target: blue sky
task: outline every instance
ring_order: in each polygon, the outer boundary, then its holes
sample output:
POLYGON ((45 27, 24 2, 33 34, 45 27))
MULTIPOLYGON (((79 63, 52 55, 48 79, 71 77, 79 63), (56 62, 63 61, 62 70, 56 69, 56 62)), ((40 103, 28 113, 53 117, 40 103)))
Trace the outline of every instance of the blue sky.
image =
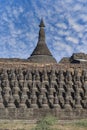
POLYGON ((46 42, 49 48, 53 55, 56 59, 58 61, 63 57, 67 57, 72 55, 74 53, 79 52, 83 52, 87 53, 87 0, 0 0, 0 58, 15 58, 13 57, 20 58, 28 58, 37 44, 38 38, 39 27, 38 26, 40 22, 41 17, 43 17, 46 26, 45 30, 46 34, 46 42))

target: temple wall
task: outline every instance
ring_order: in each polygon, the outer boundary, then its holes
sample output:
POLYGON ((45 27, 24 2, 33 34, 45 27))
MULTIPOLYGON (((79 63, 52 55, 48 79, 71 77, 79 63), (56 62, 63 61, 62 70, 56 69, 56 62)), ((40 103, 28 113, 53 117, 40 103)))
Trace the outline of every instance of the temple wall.
POLYGON ((38 119, 43 116, 47 114, 53 114, 53 115, 58 117, 58 119, 68 119, 87 118, 87 70, 85 69, 80 68, 76 69, 72 68, 73 69, 56 69, 55 67, 49 68, 41 68, 37 67, 32 69, 26 68, 20 68, 22 69, 14 68, 5 68, 1 68, 0 71, 0 119, 27 119, 31 120, 38 119))

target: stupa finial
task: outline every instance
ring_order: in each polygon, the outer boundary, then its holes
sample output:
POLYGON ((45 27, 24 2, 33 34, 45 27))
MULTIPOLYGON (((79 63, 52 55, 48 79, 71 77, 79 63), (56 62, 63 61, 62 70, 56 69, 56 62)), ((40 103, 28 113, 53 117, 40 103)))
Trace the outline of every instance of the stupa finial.
POLYGON ((41 20, 39 27, 45 27, 44 21, 42 17, 41 20))
POLYGON ((45 25, 42 17, 41 20, 39 27, 40 27, 39 33, 38 42, 38 43, 43 44, 45 44, 45 33, 44 29, 45 25))

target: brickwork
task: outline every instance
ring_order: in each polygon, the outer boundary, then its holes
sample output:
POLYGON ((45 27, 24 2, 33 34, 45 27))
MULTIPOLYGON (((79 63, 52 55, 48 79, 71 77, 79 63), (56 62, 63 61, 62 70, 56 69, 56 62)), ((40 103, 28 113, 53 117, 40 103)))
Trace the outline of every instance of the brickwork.
POLYGON ((18 69, 20 68, 14 68, 10 69, 8 68, 0 69, 0 119, 36 119, 49 113, 50 113, 56 116, 60 119, 86 118, 87 116, 87 70, 85 69, 80 68, 76 69, 72 68, 73 69, 56 69, 52 67, 45 68, 47 67, 38 68, 40 67, 37 67, 32 69, 30 68, 24 68, 18 69))

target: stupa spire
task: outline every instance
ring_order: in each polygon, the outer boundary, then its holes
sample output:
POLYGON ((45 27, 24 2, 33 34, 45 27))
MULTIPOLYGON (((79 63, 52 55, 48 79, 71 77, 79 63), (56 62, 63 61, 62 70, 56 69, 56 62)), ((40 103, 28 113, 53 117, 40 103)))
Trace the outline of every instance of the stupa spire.
POLYGON ((46 44, 45 39, 45 30, 44 29, 45 25, 43 19, 41 19, 39 27, 40 27, 38 39, 38 43, 37 43, 36 47, 30 57, 28 58, 30 62, 37 63, 56 63, 56 61, 53 57, 51 53, 46 44))
POLYGON ((42 18, 39 26, 40 28, 39 32, 39 36, 38 41, 45 41, 45 33, 44 29, 45 25, 43 20, 42 18))

